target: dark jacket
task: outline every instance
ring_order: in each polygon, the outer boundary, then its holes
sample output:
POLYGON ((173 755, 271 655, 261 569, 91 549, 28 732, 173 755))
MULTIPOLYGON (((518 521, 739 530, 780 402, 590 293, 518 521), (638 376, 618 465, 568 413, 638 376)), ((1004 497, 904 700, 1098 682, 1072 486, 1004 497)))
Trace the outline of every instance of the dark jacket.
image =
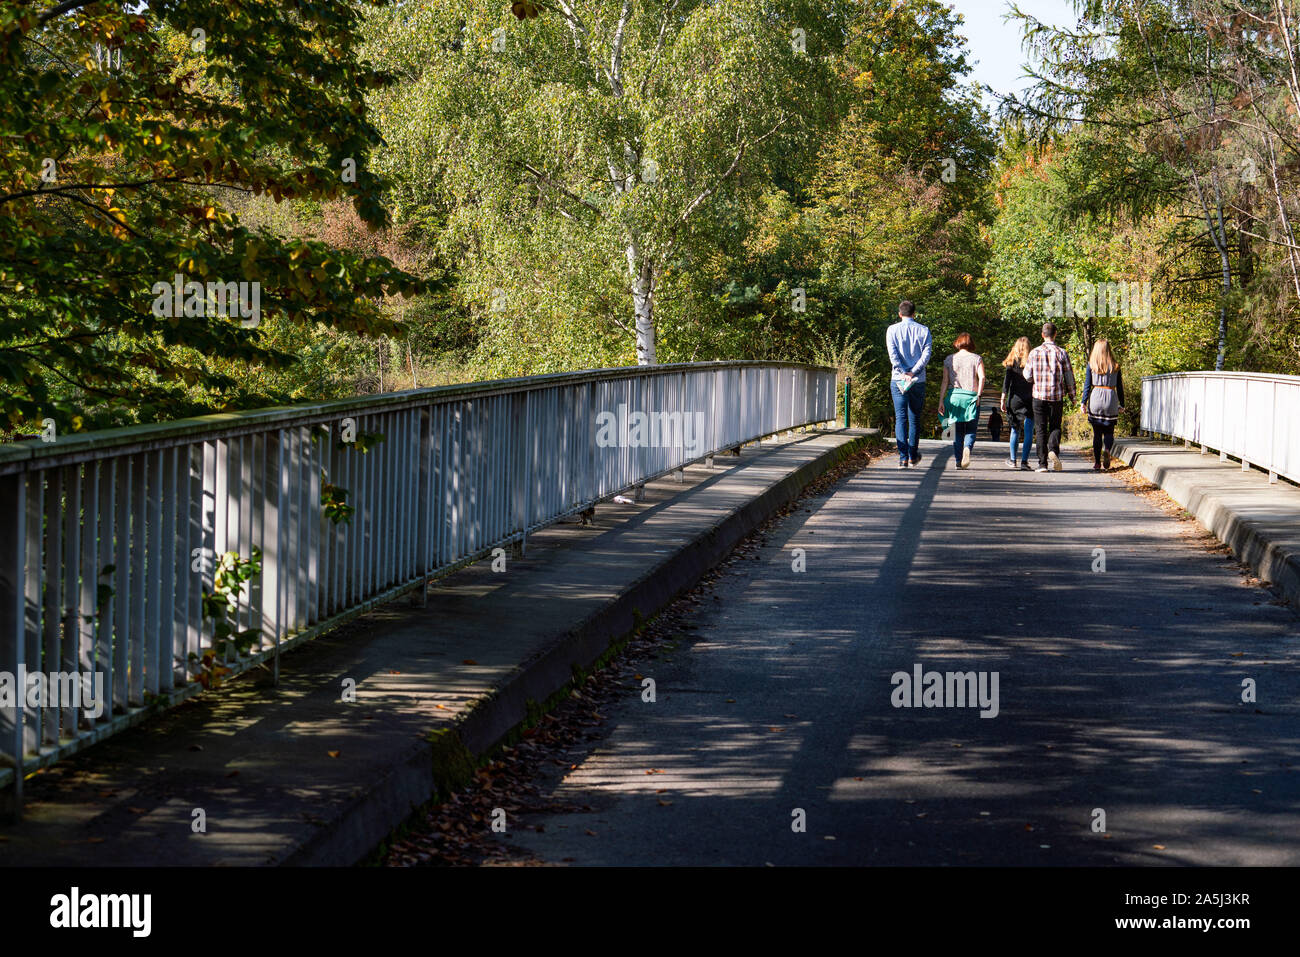
POLYGON ((1032 398, 1032 384, 1027 381, 1023 374, 1023 366, 1017 363, 1005 369, 1002 393, 1009 410, 1032 412, 1033 405, 1032 398))

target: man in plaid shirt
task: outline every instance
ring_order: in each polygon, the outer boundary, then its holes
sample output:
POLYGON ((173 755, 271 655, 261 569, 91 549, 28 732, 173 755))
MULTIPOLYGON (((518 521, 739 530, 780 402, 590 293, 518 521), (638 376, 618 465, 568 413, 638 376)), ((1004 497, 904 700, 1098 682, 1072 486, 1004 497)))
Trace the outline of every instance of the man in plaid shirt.
POLYGON ((1032 385, 1034 423, 1038 439, 1039 473, 1050 470, 1061 471, 1062 466, 1059 454, 1064 397, 1068 393, 1072 405, 1075 400, 1076 386, 1068 354, 1054 342, 1057 330, 1051 321, 1042 326, 1043 344, 1030 351, 1024 376, 1032 385))

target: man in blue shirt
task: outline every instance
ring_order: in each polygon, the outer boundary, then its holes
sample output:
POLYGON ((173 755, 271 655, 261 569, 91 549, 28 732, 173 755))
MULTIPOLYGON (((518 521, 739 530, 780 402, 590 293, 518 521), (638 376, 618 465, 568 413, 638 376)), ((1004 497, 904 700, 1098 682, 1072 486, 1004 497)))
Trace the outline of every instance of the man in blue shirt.
POLYGON ((929 329, 915 320, 915 305, 909 301, 903 301, 899 307, 900 321, 890 326, 886 334, 886 342, 892 368, 890 388, 896 416, 896 439, 900 457, 899 469, 918 465, 921 461, 919 450, 920 419, 924 405, 925 385, 925 370, 932 353, 932 341, 929 329))

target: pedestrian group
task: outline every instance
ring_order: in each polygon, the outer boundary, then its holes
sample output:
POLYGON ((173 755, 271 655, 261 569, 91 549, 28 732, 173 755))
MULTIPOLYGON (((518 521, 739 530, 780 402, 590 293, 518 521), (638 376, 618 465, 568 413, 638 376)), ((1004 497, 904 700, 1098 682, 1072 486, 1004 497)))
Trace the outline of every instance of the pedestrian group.
MULTIPOLYGON (((1077 390, 1071 362, 1066 350, 1056 344, 1057 327, 1050 320, 1041 326, 1042 343, 1031 349, 1029 337, 1020 337, 1002 362, 1004 371, 999 409, 990 416, 991 433, 998 442, 1004 420, 1009 429, 1009 452, 1005 467, 1029 471, 1032 440, 1037 436, 1037 472, 1061 471, 1060 440, 1066 397, 1073 406, 1077 390)), ((932 353, 931 330, 916 320, 914 303, 904 300, 899 306, 899 321, 887 329, 886 342, 892 368, 890 389, 895 411, 899 469, 920 465, 920 422, 925 400, 926 368, 932 353)), ((956 469, 969 469, 980 416, 980 401, 987 379, 982 357, 975 352, 971 334, 963 332, 953 342, 954 352, 945 358, 940 393, 940 422, 951 432, 956 469)), ((1093 428, 1094 470, 1109 469, 1116 422, 1125 405, 1121 371, 1106 339, 1097 339, 1085 367, 1080 404, 1093 428)))

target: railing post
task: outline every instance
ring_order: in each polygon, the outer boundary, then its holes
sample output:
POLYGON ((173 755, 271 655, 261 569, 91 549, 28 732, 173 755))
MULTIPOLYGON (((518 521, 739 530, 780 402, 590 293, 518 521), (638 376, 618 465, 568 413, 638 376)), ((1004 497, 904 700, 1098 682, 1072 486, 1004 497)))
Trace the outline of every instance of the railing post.
MULTIPOLYGON (((0 477, 0 670, 10 671, 16 678, 24 666, 26 522, 27 513, 25 476, 20 473, 0 477)), ((16 686, 13 707, 0 709, 0 753, 8 751, 14 762, 14 775, 8 801, 0 805, 0 816, 17 821, 21 816, 23 793, 24 727, 24 688, 16 686)))
POLYGON ((1275 379, 1271 383, 1272 390, 1270 414, 1269 445, 1269 459, 1268 480, 1270 484, 1276 484, 1278 479, 1275 469, 1277 463, 1278 453, 1277 418, 1277 383, 1275 379))
POLYGON ((846 377, 844 383, 844 388, 843 392, 844 402, 843 423, 845 430, 851 427, 850 405, 851 399, 851 377, 846 377))

